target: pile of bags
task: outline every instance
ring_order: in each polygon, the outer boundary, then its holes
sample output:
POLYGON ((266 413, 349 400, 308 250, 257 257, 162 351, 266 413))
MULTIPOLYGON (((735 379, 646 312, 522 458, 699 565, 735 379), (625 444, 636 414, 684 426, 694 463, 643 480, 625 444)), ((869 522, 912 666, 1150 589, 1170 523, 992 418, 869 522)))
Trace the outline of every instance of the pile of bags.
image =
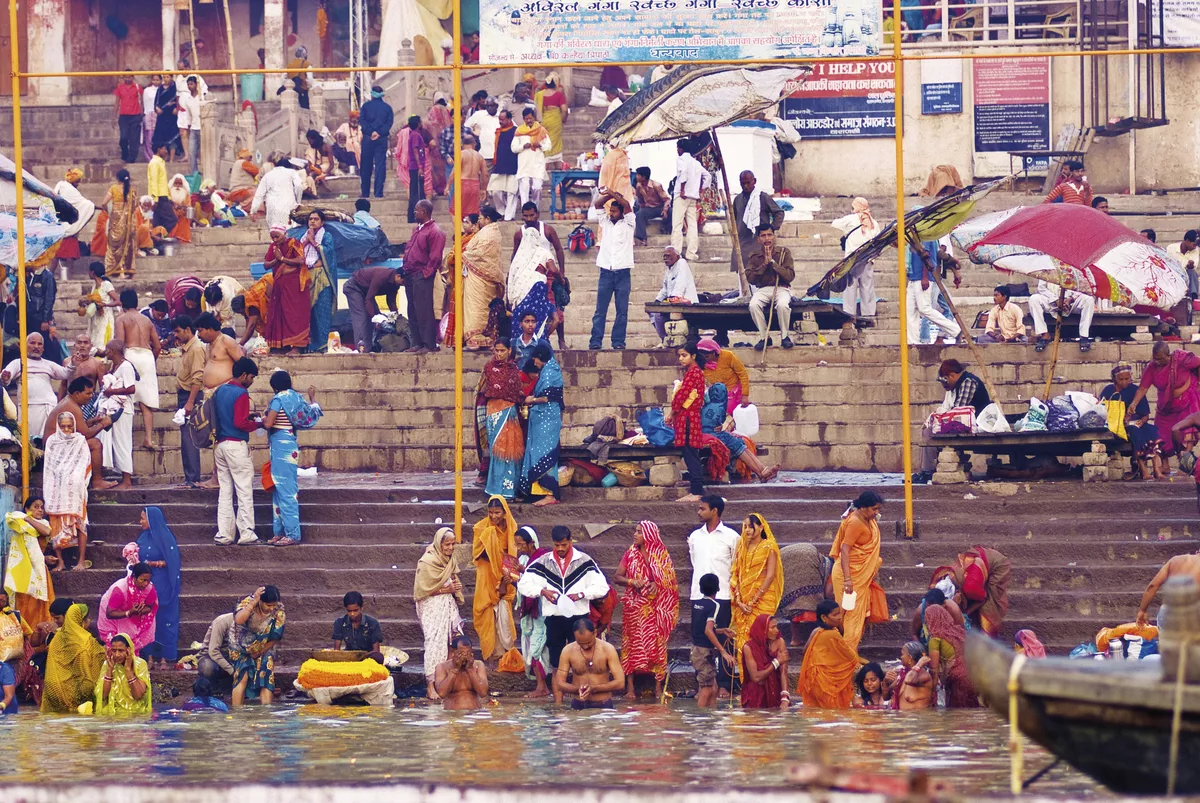
POLYGON ((1048 405, 1035 397, 1030 399, 1030 408, 1026 415, 1012 426, 1013 431, 1022 432, 1066 432, 1084 430, 1102 430, 1108 427, 1108 410, 1094 395, 1083 392, 1071 391, 1051 400, 1048 405))

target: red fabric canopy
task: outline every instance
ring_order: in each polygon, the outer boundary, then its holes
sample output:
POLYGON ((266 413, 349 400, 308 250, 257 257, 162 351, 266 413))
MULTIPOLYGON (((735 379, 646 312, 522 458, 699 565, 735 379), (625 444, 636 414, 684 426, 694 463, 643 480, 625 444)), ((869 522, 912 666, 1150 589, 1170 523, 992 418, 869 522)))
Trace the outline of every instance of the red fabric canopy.
POLYGON ((1025 208, 1014 214, 988 233, 977 245, 1018 245, 1047 254, 1071 266, 1085 269, 1105 253, 1125 241, 1148 241, 1112 217, 1089 207, 1076 204, 1054 203, 1025 208))

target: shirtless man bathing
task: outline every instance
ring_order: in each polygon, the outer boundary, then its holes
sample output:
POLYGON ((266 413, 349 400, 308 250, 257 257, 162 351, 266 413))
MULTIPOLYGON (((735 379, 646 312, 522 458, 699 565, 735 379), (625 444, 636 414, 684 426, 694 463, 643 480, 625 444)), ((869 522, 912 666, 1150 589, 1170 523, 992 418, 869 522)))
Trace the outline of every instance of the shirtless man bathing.
POLYGON ((1148 610, 1163 585, 1170 578, 1179 576, 1192 577, 1200 586, 1200 552, 1175 556, 1167 561, 1147 586, 1137 613, 1136 622, 1140 625, 1148 625, 1148 610))
POLYGON ((451 650, 447 661, 441 663, 435 668, 434 686, 435 692, 442 700, 444 710, 474 710, 481 707, 481 701, 488 696, 488 681, 485 667, 482 661, 475 659, 470 639, 463 635, 458 635, 451 642, 451 650))
POLYGON ((575 641, 563 649, 553 683, 557 694, 572 694, 577 696, 571 700, 571 709, 576 710, 614 708, 612 693, 624 691, 626 684, 625 675, 615 648, 607 642, 597 639, 594 624, 586 617, 578 620, 574 627, 575 641))
POLYGON ((123 310, 114 323, 114 338, 125 343, 125 358, 136 368, 138 376, 135 386, 134 400, 139 406, 143 417, 144 427, 143 448, 153 449, 152 435, 153 431, 153 411, 159 407, 159 390, 156 363, 161 351, 161 344, 156 328, 149 318, 139 313, 137 292, 131 289, 121 291, 120 300, 123 310))

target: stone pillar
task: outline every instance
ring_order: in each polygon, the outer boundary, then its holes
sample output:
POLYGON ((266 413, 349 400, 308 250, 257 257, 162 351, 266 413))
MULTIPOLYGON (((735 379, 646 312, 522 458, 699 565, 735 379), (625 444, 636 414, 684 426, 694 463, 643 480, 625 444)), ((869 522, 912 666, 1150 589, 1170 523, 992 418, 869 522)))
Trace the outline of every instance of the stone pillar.
POLYGON ((218 143, 218 133, 216 107, 212 102, 201 104, 201 126, 199 166, 202 176, 206 179, 220 183, 219 174, 219 163, 220 157, 218 143))
MULTIPOLYGON (((404 98, 403 111, 395 115, 397 127, 402 127, 405 123, 408 116, 412 115, 417 107, 418 84, 420 77, 419 73, 415 71, 403 71, 404 98)), ((401 41, 400 51, 398 55, 400 66, 407 66, 415 64, 415 57, 412 40, 406 38, 401 41)))
POLYGON ((178 61, 178 16, 174 0, 162 0, 162 69, 169 72, 167 77, 174 74, 178 61))
MULTIPOLYGON (((28 72, 63 72, 67 70, 66 59, 65 30, 67 17, 64 0, 32 0, 28 9, 27 68, 28 72)), ((30 102, 36 105, 69 105, 70 99, 69 79, 65 77, 29 79, 30 102)))
POLYGON ((286 114, 287 120, 285 135, 286 151, 291 156, 299 155, 296 148, 299 137, 298 129, 300 112, 298 95, 295 91, 293 82, 289 79, 284 80, 284 91, 280 94, 281 110, 286 114))
POLYGON ((309 93, 311 127, 316 130, 320 131, 326 124, 326 111, 323 86, 318 82, 314 81, 309 93))
MULTIPOLYGON (((285 41, 284 26, 284 0, 265 0, 263 27, 264 45, 267 68, 283 70, 287 62, 284 50, 285 41)), ((274 75, 267 75, 264 82, 265 96, 269 99, 283 85, 284 73, 274 75)))

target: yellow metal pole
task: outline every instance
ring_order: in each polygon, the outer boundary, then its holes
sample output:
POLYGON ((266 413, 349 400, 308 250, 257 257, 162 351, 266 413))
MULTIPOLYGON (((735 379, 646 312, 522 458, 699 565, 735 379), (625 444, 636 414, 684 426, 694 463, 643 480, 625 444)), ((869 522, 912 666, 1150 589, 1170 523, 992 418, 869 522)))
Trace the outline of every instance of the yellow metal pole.
POLYGON ((902 451, 906 536, 913 537, 912 435, 911 430, 910 383, 906 305, 907 283, 906 265, 907 248, 905 232, 903 134, 903 74, 904 58, 901 45, 901 0, 893 0, 893 53, 895 96, 894 100, 895 130, 894 134, 895 150, 898 273, 900 380, 901 385, 902 451))
POLYGON ((463 316, 462 242, 463 233, 461 156, 462 148, 462 62, 461 39, 461 0, 455 0, 452 19, 453 39, 453 113, 454 139, 453 190, 454 199, 450 211, 453 217, 453 259, 454 349, 454 379, 455 417, 454 432, 455 454, 455 525, 456 541, 462 543, 463 499, 463 316))
POLYGON ((9 28, 12 33, 10 40, 11 57, 15 179, 15 207, 17 250, 17 290, 19 314, 19 345, 22 370, 20 387, 20 422, 22 453, 22 500, 29 495, 31 462, 28 399, 28 357, 26 336, 27 318, 27 291, 25 271, 24 200, 21 115, 20 56, 20 38, 17 34, 17 0, 9 0, 9 28))

